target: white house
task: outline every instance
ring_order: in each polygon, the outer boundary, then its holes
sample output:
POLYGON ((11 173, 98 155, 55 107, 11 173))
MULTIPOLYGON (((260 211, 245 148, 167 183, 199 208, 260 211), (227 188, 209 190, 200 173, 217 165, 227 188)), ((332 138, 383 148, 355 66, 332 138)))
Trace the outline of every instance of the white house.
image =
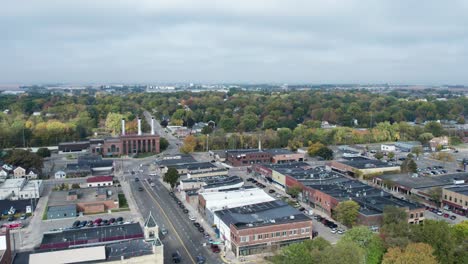
POLYGON ((66 172, 59 170, 61 171, 57 171, 54 175, 55 179, 61 179, 66 178, 66 172))
POLYGON ((96 177, 91 177, 86 180, 86 183, 87 187, 97 187, 108 186, 112 186, 113 184, 113 176, 94 176, 96 177))
POLYGON ((381 151, 388 152, 394 152, 396 149, 395 145, 391 144, 381 144, 381 151))
POLYGON ((19 166, 13 170, 14 176, 14 178, 23 178, 26 174, 26 170, 23 168, 19 166))
POLYGON ((37 179, 38 175, 38 174, 31 170, 24 176, 28 179, 37 179))
POLYGON ((0 169, 0 177, 7 177, 8 176, 8 172, 3 169, 0 169))
POLYGON ((7 164, 5 164, 1 167, 6 171, 9 172, 13 170, 13 167, 7 164))

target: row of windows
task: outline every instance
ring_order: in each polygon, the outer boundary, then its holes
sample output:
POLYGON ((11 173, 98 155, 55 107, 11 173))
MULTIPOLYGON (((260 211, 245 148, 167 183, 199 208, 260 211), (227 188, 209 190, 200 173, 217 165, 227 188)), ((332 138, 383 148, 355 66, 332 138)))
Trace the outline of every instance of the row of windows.
MULTIPOLYGON (((413 217, 418 217, 418 213, 415 214, 411 213, 410 215, 410 219, 415 218, 413 217)), ((419 215, 419 217, 423 217, 423 212, 420 212, 419 215)))
MULTIPOLYGON (((456 198, 453 199, 455 203, 458 203, 458 199, 456 198)), ((461 198, 459 201, 460 204, 463 204, 463 200, 461 198)), ((449 201, 452 201, 452 196, 449 196, 449 201)), ((465 201, 465 206, 468 206, 468 201, 465 201)), ((447 200, 447 195, 444 195, 444 199, 447 200)))
MULTIPOLYGON (((253 241, 261 240, 271 238, 285 237, 290 236, 294 236, 300 234, 306 234, 310 233, 310 228, 303 228, 299 229, 294 229, 286 231, 274 232, 270 233, 258 234, 253 235, 252 240, 253 241)), ((249 242, 250 238, 250 236, 241 236, 240 239, 241 242, 249 242)))

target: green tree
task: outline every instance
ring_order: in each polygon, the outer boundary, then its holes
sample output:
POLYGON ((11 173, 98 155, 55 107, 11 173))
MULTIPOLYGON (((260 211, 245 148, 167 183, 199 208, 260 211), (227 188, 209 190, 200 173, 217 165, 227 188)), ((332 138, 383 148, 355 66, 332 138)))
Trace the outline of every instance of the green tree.
POLYGON ((342 263, 351 264, 360 264, 365 262, 365 251, 356 244, 357 243, 346 241, 340 242, 333 248, 327 248, 324 252, 324 260, 319 263, 330 264, 344 264, 342 263))
POLYGON ((52 156, 51 155, 51 151, 47 148, 39 148, 36 153, 39 156, 43 158, 48 157, 52 156))
POLYGON ((40 173, 43 167, 43 158, 29 151, 20 149, 15 149, 8 151, 5 160, 6 163, 15 166, 20 166, 25 169, 28 170, 33 169, 37 172, 35 173, 40 173))
POLYGON ((72 189, 80 189, 80 185, 76 183, 73 183, 71 186, 72 189))
POLYGON ((206 135, 207 134, 211 134, 213 132, 213 128, 210 126, 204 126, 201 131, 201 133, 206 135))
POLYGON ((403 172, 416 173, 417 171, 417 165, 415 161, 411 158, 407 158, 405 161, 404 160, 400 166, 401 171, 403 172))
POLYGON ((384 156, 384 154, 383 153, 379 151, 380 152, 375 153, 374 156, 376 159, 381 160, 384 156))
POLYGON ((164 137, 160 137, 160 151, 163 151, 167 149, 169 145, 169 141, 165 138, 164 137))
POLYGON ((336 206, 334 210, 337 220, 346 226, 349 227, 353 226, 356 223, 359 212, 360 207, 358 203, 354 202, 356 201, 348 200, 350 201, 345 201, 341 202, 336 206))
POLYGON ((429 188, 428 194, 431 199, 435 202, 436 202, 436 204, 440 205, 441 200, 442 196, 442 191, 443 191, 441 187, 435 187, 430 189, 429 188))
POLYGON ((271 259, 271 262, 276 264, 293 263, 303 264, 306 263, 323 263, 325 258, 325 254, 324 254, 326 250, 332 248, 332 245, 326 240, 321 237, 311 240, 307 240, 299 243, 295 243, 283 248, 280 252, 271 259))
POLYGON ((424 130, 428 133, 430 133, 436 137, 442 136, 444 134, 444 130, 442 126, 439 122, 436 122, 432 121, 434 122, 429 122, 425 125, 424 130))
POLYGON ((423 152, 423 148, 420 146, 415 146, 417 147, 413 147, 411 151, 411 152, 415 154, 418 159, 419 157, 423 152))
POLYGON ((356 243, 359 247, 366 251, 366 264, 376 264, 381 263, 382 257, 385 251, 385 247, 384 247, 382 239, 377 235, 372 232, 368 227, 362 226, 358 226, 360 227, 355 227, 347 231, 340 241, 347 241, 356 243))
POLYGON ((402 208, 391 206, 384 206, 381 234, 384 239, 386 246, 391 247, 405 247, 410 241, 408 234, 410 232, 409 225, 407 221, 408 217, 407 212, 402 208))
POLYGON ((287 194, 297 197, 299 193, 303 192, 302 191, 302 187, 298 184, 294 185, 292 187, 288 187, 287 192, 287 194))
POLYGON ((330 149, 330 148, 323 146, 325 147, 321 147, 317 152, 317 156, 321 157, 326 160, 332 160, 333 158, 333 150, 330 149))
POLYGON ((317 152, 323 147, 325 146, 325 145, 319 142, 314 142, 316 143, 309 142, 308 153, 311 157, 317 156, 317 152))
POLYGON ((424 133, 420 135, 419 134, 418 140, 423 144, 427 144, 433 137, 434 139, 434 135, 431 133, 424 133))
POLYGON ((437 258, 440 263, 453 263, 454 259, 454 253, 456 245, 455 243, 456 241, 452 234, 451 227, 447 222, 443 221, 438 221, 430 220, 426 219, 423 225, 416 225, 412 226, 411 235, 412 240, 416 242, 420 242, 429 244, 434 250, 434 254, 437 258))
POLYGON ((389 152, 387 155, 387 157, 391 160, 395 157, 395 153, 393 152, 389 152))
POLYGON ((180 176, 176 168, 170 167, 168 170, 164 175, 163 179, 166 183, 170 184, 171 188, 174 188, 176 185, 178 181, 180 176))

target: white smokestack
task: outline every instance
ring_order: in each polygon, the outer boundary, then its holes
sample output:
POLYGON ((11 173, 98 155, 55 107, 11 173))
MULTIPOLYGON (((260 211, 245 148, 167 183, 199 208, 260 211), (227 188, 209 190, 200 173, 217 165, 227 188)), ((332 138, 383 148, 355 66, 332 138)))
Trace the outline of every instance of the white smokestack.
POLYGON ((138 118, 138 135, 142 135, 141 126, 141 118, 138 118))
POLYGON ((123 118, 121 121, 121 134, 124 135, 125 135, 125 121, 123 118))
POLYGON ((151 120, 151 135, 154 135, 155 134, 154 123, 154 117, 152 117, 151 120))

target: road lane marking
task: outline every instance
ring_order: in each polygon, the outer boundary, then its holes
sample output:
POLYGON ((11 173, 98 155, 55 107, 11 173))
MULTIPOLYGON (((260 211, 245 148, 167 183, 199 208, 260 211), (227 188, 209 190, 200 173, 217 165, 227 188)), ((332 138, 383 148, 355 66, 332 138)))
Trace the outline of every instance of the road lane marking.
POLYGON ((143 184, 143 186, 145 190, 149 195, 152 199, 158 206, 161 210, 167 221, 172 228, 179 241, 180 242, 187 253, 193 264, 197 263, 195 261, 188 250, 185 244, 179 235, 176 228, 175 228, 173 224, 167 215, 162 207, 159 203, 154 197, 150 191, 148 191, 148 189, 146 186, 147 182, 146 184, 143 184))

